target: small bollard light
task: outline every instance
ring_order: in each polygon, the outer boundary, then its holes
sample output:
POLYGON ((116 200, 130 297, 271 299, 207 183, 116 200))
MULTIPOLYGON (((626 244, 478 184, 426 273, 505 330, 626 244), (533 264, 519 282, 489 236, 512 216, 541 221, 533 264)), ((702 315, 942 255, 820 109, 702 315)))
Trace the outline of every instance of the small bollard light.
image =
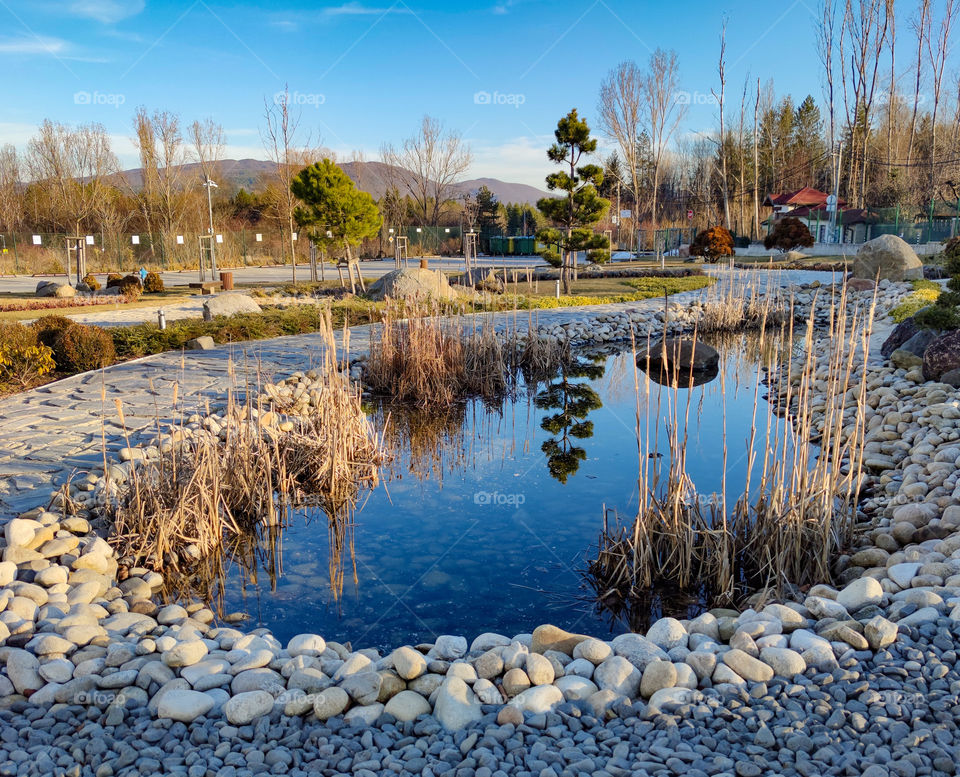
POLYGON ((164 330, 166 329, 166 320, 165 313, 162 309, 158 311, 158 323, 159 329, 164 330))
POLYGON ((556 287, 555 291, 556 299, 560 299, 560 281, 559 278, 556 282, 556 287))

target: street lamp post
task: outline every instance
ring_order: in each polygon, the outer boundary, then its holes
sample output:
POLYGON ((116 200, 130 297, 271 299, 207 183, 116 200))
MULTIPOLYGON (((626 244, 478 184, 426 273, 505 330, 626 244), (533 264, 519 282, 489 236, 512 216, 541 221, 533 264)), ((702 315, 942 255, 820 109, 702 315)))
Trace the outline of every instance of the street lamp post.
POLYGON ((211 267, 214 280, 216 279, 217 271, 215 252, 215 238, 212 214, 212 196, 211 192, 212 188, 218 188, 217 184, 210 179, 209 176, 205 176, 205 180, 202 185, 206 188, 207 193, 209 225, 210 245, 210 253, 211 267))

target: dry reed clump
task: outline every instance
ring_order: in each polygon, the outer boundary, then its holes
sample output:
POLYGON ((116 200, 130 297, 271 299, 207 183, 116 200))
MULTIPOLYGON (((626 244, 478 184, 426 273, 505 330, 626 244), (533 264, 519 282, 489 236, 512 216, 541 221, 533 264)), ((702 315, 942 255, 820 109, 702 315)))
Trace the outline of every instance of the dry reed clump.
MULTIPOLYGON (((659 390, 654 420, 659 418, 664 395, 668 406, 668 467, 665 474, 659 469, 656 436, 651 444, 650 380, 637 381, 637 414, 640 504, 636 518, 629 524, 609 520, 606 509, 597 555, 588 566, 586 580, 604 606, 614 603, 613 610, 665 583, 715 602, 731 603, 751 589, 781 595, 793 587, 832 581, 831 563, 853 539, 861 478, 866 384, 856 378, 858 366, 867 360, 875 301, 868 310, 848 309, 845 288, 831 298, 827 336, 832 345, 827 364, 818 369, 813 310, 800 337, 794 334, 792 318, 782 323, 776 336, 780 348, 759 347, 769 360, 759 366, 754 394, 754 422, 747 445, 747 476, 743 495, 731 502, 726 495, 726 410, 724 416, 722 491, 705 498, 698 495, 685 466, 692 392, 682 399, 676 388, 659 390), (761 410, 759 388, 763 375, 774 388, 774 401, 761 410), (802 359, 792 364, 779 355, 792 353, 796 339, 802 347, 802 359), (766 430, 758 440, 758 413, 766 413, 766 430), (646 401, 646 432, 641 432, 642 399, 646 401), (818 439, 819 452, 808 441, 818 439)), ((772 337, 761 329, 761 341, 772 337)), ((721 392, 726 377, 721 369, 721 392)), ((671 384, 682 385, 683 375, 671 384)))
MULTIPOLYGON (((188 571, 200 560, 218 551, 227 540, 235 541, 254 534, 262 527, 283 527, 293 509, 307 507, 320 508, 328 515, 332 549, 344 545, 349 516, 361 489, 377 486, 383 450, 363 411, 359 393, 338 370, 332 334, 328 324, 324 361, 318 372, 325 387, 316 415, 281 423, 275 413, 262 411, 260 399, 238 403, 231 394, 223 421, 212 431, 175 424, 162 436, 163 444, 160 456, 137 463, 109 510, 113 525, 111 540, 119 555, 158 570, 188 571)), ((342 587, 342 563, 338 562, 339 572, 332 568, 331 583, 342 587)))
POLYGON ((568 346, 554 339, 534 335, 531 321, 530 334, 521 334, 515 328, 507 334, 498 334, 488 322, 476 327, 460 318, 453 319, 440 316, 437 308, 433 314, 403 319, 398 314, 401 308, 391 305, 386 309, 382 325, 373 335, 368 357, 364 365, 364 381, 373 393, 420 406, 449 406, 469 398, 479 398, 489 402, 501 401, 516 388, 522 379, 533 381, 554 374, 569 357, 568 346))
POLYGON ((703 297, 702 310, 697 326, 699 333, 760 329, 784 325, 791 314, 790 306, 782 296, 779 288, 763 287, 758 279, 747 279, 739 284, 718 284, 709 288, 703 297))

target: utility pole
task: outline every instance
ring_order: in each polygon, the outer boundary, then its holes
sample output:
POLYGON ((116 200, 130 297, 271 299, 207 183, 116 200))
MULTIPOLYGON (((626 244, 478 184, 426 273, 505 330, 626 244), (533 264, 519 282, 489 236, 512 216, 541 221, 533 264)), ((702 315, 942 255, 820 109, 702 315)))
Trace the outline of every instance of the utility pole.
POLYGON ((202 185, 206 188, 207 193, 209 225, 210 245, 210 257, 213 279, 216 280, 217 272, 217 268, 215 254, 215 238, 212 214, 212 196, 211 192, 212 188, 218 188, 216 183, 211 180, 209 176, 205 176, 205 180, 202 185))

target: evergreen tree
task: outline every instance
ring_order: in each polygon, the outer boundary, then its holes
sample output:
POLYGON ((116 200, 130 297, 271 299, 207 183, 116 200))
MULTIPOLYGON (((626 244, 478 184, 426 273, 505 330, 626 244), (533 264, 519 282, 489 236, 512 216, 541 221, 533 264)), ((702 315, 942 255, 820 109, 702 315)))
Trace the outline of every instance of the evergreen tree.
POLYGON ((593 423, 587 419, 588 413, 602 406, 602 400, 589 383, 576 382, 572 378, 588 378, 594 380, 603 376, 605 370, 602 356, 595 360, 578 358, 571 365, 563 367, 559 378, 551 382, 534 399, 535 406, 541 409, 554 410, 559 412, 545 416, 540 427, 554 436, 542 442, 541 449, 546 456, 550 475, 564 484, 571 474, 575 474, 586 455, 585 449, 574 441, 587 439, 593 436, 593 423))
POLYGON ((598 195, 596 187, 603 183, 603 173, 599 166, 592 164, 580 165, 582 157, 594 153, 597 147, 597 140, 591 137, 588 123, 578 117, 577 110, 573 109, 559 121, 555 134, 556 142, 547 150, 548 158, 553 162, 568 168, 548 175, 546 179, 548 190, 565 192, 566 196, 541 198, 537 204, 539 211, 559 227, 539 230, 538 239, 550 246, 541 253, 552 266, 561 267, 561 281, 566 295, 570 293, 571 271, 575 268, 577 253, 585 249, 590 261, 601 262, 609 258, 609 243, 605 235, 595 235, 589 226, 603 219, 610 203, 598 195))
POLYGON ((311 240, 317 244, 326 247, 334 245, 342 246, 347 260, 352 288, 355 292, 353 273, 355 269, 363 290, 364 284, 350 247, 358 244, 364 239, 376 236, 382 225, 382 218, 375 202, 368 193, 356 189, 352 181, 341 168, 329 159, 324 159, 300 171, 291 181, 291 192, 303 203, 294 210, 294 218, 300 227, 309 229, 311 240))

